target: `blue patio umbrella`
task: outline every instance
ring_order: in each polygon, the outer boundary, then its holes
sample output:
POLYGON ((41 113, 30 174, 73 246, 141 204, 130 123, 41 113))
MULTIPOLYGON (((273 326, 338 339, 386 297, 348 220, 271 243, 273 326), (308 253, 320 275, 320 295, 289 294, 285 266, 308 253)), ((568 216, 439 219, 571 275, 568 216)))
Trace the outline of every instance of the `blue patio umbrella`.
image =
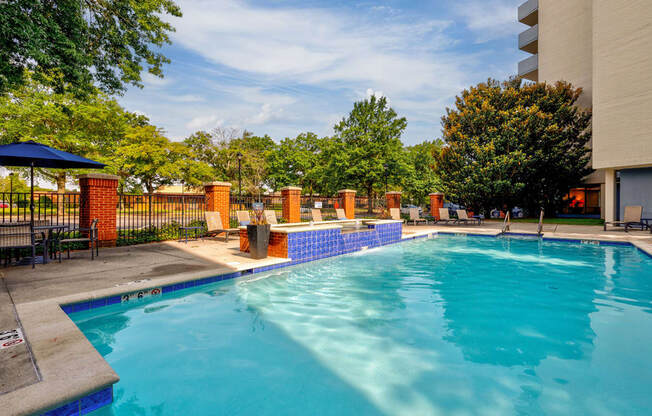
POLYGON ((21 167, 30 167, 31 177, 30 208, 30 226, 33 227, 34 215, 34 167, 51 168, 80 168, 101 169, 107 165, 66 152, 32 141, 25 141, 4 145, 0 145, 0 165, 4 166, 21 167))

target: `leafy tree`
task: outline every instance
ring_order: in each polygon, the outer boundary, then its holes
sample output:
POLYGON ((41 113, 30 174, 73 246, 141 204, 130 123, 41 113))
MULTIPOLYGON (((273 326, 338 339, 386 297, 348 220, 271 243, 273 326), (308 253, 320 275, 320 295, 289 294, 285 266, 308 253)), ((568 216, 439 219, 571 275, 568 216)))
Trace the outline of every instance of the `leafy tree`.
POLYGON ((487 212, 493 208, 520 205, 533 214, 541 205, 550 213, 559 208, 563 197, 570 187, 576 186, 592 170, 587 167, 591 153, 587 146, 591 136, 590 122, 591 113, 574 106, 582 90, 564 82, 553 84, 524 84, 517 78, 501 83, 491 80, 464 91, 456 98, 455 109, 447 109, 447 114, 442 118, 443 134, 446 143, 439 162, 444 189, 450 199, 487 212))
POLYGON ((0 179, 0 192, 9 193, 12 189, 14 193, 25 193, 30 192, 30 188, 28 184, 21 178, 17 175, 14 175, 13 178, 9 175, 0 179))
MULTIPOLYGON (((4 144, 18 141, 33 140, 61 150, 109 163, 113 146, 123 136, 125 128, 131 124, 140 124, 147 122, 145 118, 124 112, 116 101, 95 90, 82 99, 70 93, 58 93, 30 79, 26 84, 0 96, 0 143, 4 144)), ((36 173, 41 177, 56 184, 59 192, 65 191, 66 181, 75 170, 37 169, 36 173)))
POLYGON ((437 170, 437 158, 441 151, 443 143, 440 139, 434 141, 427 141, 413 146, 409 146, 404 149, 407 171, 400 179, 400 184, 404 192, 406 197, 414 203, 419 205, 427 203, 428 195, 432 192, 437 191, 443 186, 437 170))
POLYGON ((387 99, 383 97, 379 98, 373 96, 368 99, 356 102, 350 114, 334 127, 338 141, 330 146, 330 174, 335 178, 339 178, 342 185, 352 186, 364 190, 369 197, 369 213, 373 211, 372 198, 375 185, 384 183, 385 177, 385 165, 388 165, 388 171, 393 173, 404 168, 399 163, 402 159, 402 145, 400 137, 407 124, 405 117, 399 118, 394 110, 388 106, 387 99))
POLYGON ((118 145, 115 151, 114 161, 118 174, 124 178, 136 178, 149 194, 154 192, 159 186, 172 184, 183 177, 182 167, 179 162, 183 156, 182 143, 173 143, 163 136, 161 130, 152 125, 128 127, 124 138, 118 145))
POLYGON ((109 94, 124 91, 126 83, 141 86, 141 71, 145 65, 150 73, 161 77, 161 66, 169 61, 157 48, 170 43, 169 34, 174 29, 163 15, 182 16, 179 7, 171 0, 107 0, 11 0, 0 2, 0 93, 27 82, 25 70, 33 71, 38 82, 52 86, 59 92, 69 89, 83 95, 91 90, 94 83, 109 94))
POLYGON ((269 154, 269 172, 268 183, 274 190, 286 186, 301 186, 304 192, 309 194, 320 193, 327 189, 326 183, 328 178, 325 169, 324 151, 330 138, 320 138, 312 132, 299 134, 295 139, 287 138, 281 141, 275 150, 269 154))

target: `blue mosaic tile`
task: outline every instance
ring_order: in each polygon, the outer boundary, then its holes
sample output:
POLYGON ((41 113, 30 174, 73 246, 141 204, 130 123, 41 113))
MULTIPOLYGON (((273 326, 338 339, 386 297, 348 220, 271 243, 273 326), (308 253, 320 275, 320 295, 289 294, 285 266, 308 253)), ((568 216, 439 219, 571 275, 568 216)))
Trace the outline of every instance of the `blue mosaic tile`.
POLYGON ((86 302, 81 302, 73 304, 73 312, 77 312, 86 310, 90 309, 90 301, 84 301, 86 302))
POLYGON ((107 299, 106 306, 111 305, 119 303, 121 303, 121 296, 119 295, 115 295, 117 296, 112 296, 105 299, 107 299))
POLYGON ((104 406, 111 404, 113 400, 113 395, 112 386, 109 387, 82 398, 80 401, 80 414, 82 415, 87 414, 104 406))
POLYGON ((79 414, 79 400, 74 400, 76 401, 71 402, 59 407, 41 414, 43 416, 70 416, 79 414))
POLYGON ((61 308, 64 312, 64 313, 69 314, 73 312, 74 310, 72 303, 67 305, 62 305, 61 308))
POLYGON ((106 306, 106 298, 102 298, 100 299, 96 299, 91 301, 90 306, 90 308, 94 308, 106 306))
POLYGON ((168 286, 163 286, 162 289, 162 293, 164 294, 169 293, 175 291, 174 286, 172 285, 168 286))
POLYGON ((632 244, 628 242, 612 241, 599 241, 600 245, 615 246, 632 246, 632 244))
POLYGON ((195 286, 195 282, 193 281, 187 281, 189 282, 184 282, 184 288, 194 287, 195 286))

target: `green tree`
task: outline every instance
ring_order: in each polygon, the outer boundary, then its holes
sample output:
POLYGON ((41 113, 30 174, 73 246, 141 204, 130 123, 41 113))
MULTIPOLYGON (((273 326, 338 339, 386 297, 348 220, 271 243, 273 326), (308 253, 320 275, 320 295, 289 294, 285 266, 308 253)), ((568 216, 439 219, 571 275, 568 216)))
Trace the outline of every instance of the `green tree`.
MULTIPOLYGON (((6 144, 18 141, 33 140, 67 152, 109 163, 113 146, 121 139, 127 126, 131 124, 141 124, 147 121, 142 117, 125 112, 116 101, 95 90, 81 99, 68 92, 58 93, 30 79, 26 84, 0 96, 0 143, 6 144)), ((37 169, 37 175, 46 180, 57 184, 58 191, 65 191, 66 181, 75 170, 37 169)))
POLYGON ((385 97, 378 98, 373 96, 368 99, 356 102, 350 114, 334 127, 339 143, 332 144, 329 149, 330 163, 330 173, 333 178, 339 178, 342 185, 352 186, 365 191, 370 200, 368 210, 371 214, 373 209, 372 200, 375 185, 384 183, 385 177, 385 164, 394 175, 399 171, 405 169, 402 165, 402 145, 400 137, 408 123, 404 117, 399 118, 394 110, 389 106, 385 97))
POLYGON ((437 159, 441 151, 443 143, 440 139, 433 141, 425 141, 416 145, 405 147, 406 173, 399 178, 401 187, 404 192, 406 197, 414 203, 419 205, 426 204, 428 199, 428 195, 432 192, 439 191, 442 186, 441 180, 437 171, 437 159))
POLYGON ((124 138, 115 149, 114 162, 118 175, 125 179, 137 180, 145 189, 150 194, 163 185, 169 185, 183 178, 182 166, 180 162, 184 154, 182 144, 170 142, 155 125, 128 127, 124 138))
POLYGON ((491 80, 464 91, 457 97, 454 109, 447 109, 447 114, 442 118, 443 134, 446 145, 442 150, 439 164, 442 179, 448 198, 486 212, 494 208, 521 206, 532 214, 541 206, 550 214, 558 209, 568 189, 581 183, 582 178, 592 171, 587 167, 591 153, 587 145, 591 136, 590 122, 592 114, 574 105, 582 91, 565 82, 529 84, 524 84, 517 78, 501 83, 491 80))
POLYGON ((164 16, 182 16, 179 7, 171 0, 108 0, 12 0, 0 2, 0 93, 27 82, 25 70, 33 71, 35 79, 54 88, 59 92, 68 89, 82 95, 92 90, 94 83, 108 93, 122 92, 127 84, 141 85, 141 72, 145 65, 150 74, 162 76, 161 66, 170 61, 157 50, 164 45, 170 43, 169 35, 174 29, 164 16))

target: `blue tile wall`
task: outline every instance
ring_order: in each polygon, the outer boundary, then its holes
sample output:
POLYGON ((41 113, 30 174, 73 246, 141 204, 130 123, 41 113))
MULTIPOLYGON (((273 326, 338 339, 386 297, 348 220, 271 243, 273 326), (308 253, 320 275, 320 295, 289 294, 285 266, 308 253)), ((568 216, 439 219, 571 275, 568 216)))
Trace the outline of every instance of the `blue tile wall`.
POLYGON ((84 415, 112 403, 113 399, 113 385, 104 388, 98 391, 81 398, 65 404, 56 408, 41 414, 43 416, 75 416, 84 415))

